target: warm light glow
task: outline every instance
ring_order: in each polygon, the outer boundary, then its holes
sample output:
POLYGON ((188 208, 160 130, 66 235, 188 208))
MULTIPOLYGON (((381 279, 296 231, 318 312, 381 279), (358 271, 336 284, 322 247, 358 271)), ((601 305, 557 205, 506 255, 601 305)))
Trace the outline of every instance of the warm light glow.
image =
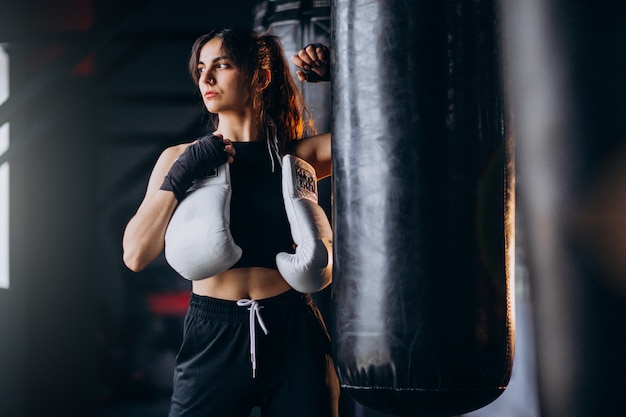
POLYGON ((516 258, 516 220, 515 216, 516 212, 516 197, 515 168, 514 145, 512 137, 506 139, 507 159, 505 182, 506 181, 505 187, 506 191, 505 200, 505 215, 504 219, 505 233, 505 257, 508 285, 508 289, 509 311, 511 315, 511 329, 510 340, 512 344, 513 353, 515 351, 516 329, 516 292, 517 288, 516 275, 516 269, 517 265, 516 258))
MULTIPOLYGON (((9 273, 9 162, 7 161, 0 165, 0 288, 8 289, 10 284, 9 273)), ((0 103, 5 102, 9 96, 9 57, 0 45, 0 103)), ((0 155, 4 154, 9 148, 9 123, 0 126, 0 155)))

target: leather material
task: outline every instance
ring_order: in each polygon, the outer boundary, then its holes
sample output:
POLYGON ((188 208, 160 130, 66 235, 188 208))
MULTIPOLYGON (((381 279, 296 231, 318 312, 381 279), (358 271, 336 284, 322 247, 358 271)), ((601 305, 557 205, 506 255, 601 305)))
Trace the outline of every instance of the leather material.
POLYGON ((400 416, 446 416, 463 414, 488 404, 504 392, 511 374, 514 347, 513 298, 514 249, 511 156, 504 134, 504 116, 499 58, 495 41, 496 25, 491 1, 463 2, 355 0, 333 2, 333 172, 333 211, 334 259, 331 331, 333 355, 343 389, 361 403, 373 409, 400 416))
POLYGON ((165 257, 170 266, 183 277, 189 280, 198 280, 213 276, 228 269, 238 261, 242 254, 242 250, 233 240, 230 229, 230 205, 231 197, 230 172, 228 164, 222 164, 209 176, 197 182, 190 188, 185 197, 178 205, 168 225, 165 236, 165 257))
POLYGON ((276 263, 279 271, 292 288, 302 293, 318 292, 327 287, 332 281, 332 232, 330 224, 324 211, 318 203, 317 181, 315 169, 305 161, 292 155, 285 155, 282 160, 282 184, 283 198, 288 219, 290 224, 292 237, 296 246, 295 253, 282 252, 277 254, 276 263))

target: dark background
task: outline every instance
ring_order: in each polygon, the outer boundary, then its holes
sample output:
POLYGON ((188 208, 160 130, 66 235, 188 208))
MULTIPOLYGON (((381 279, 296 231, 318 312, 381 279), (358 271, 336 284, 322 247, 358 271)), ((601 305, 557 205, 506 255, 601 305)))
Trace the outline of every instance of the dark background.
MULTIPOLYGON (((10 121, 11 147, 1 158, 10 162, 11 288, 0 292, 0 414, 4 416, 62 416, 133 415, 129 404, 158 404, 169 397, 173 361, 180 342, 182 321, 190 285, 175 274, 161 258, 138 275, 127 270, 121 260, 121 239, 124 226, 141 201, 151 168, 163 147, 192 139, 206 128, 199 97, 187 71, 188 52, 196 37, 217 26, 252 27, 254 0, 219 1, 35 0, 11 1, 0 1, 0 41, 10 57, 10 98, 0 108, 0 124, 10 121)), ((144 415, 159 415, 159 411, 144 411, 144 415)))

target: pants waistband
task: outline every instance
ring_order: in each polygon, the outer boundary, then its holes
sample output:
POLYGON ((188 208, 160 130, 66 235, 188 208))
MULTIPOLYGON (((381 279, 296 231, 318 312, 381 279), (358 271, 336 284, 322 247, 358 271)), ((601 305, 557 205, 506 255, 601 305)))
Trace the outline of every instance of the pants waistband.
MULTIPOLYGON (((206 319, 218 320, 229 322, 244 322, 249 320, 249 310, 238 305, 237 301, 225 300, 191 293, 189 304, 189 314, 206 319)), ((283 309, 289 309, 296 305, 300 305, 309 303, 311 299, 309 294, 300 293, 292 289, 276 296, 264 299, 256 300, 263 309, 263 315, 282 314, 283 309)))

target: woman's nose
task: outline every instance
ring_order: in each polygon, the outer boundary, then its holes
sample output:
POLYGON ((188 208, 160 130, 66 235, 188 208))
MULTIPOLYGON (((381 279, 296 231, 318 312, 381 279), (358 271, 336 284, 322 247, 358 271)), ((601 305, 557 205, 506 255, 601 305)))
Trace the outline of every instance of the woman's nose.
POLYGON ((215 84, 215 80, 214 75, 207 71, 202 74, 201 75, 200 82, 202 82, 209 85, 213 85, 215 84))

